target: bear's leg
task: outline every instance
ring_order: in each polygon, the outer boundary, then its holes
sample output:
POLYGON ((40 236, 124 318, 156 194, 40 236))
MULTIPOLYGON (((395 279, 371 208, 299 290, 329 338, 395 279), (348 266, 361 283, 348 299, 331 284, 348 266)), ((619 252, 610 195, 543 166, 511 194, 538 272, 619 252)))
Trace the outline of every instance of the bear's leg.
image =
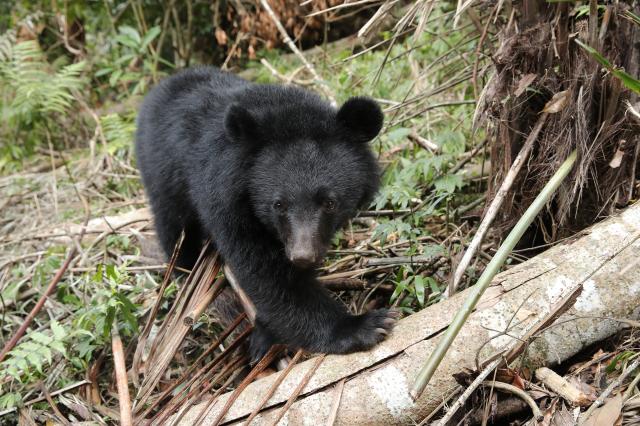
POLYGON ((249 345, 250 364, 254 364, 260 360, 274 344, 278 343, 277 339, 265 326, 257 317, 255 324, 250 336, 249 345))
POLYGON ((154 214, 155 223, 158 239, 167 257, 171 257, 179 240, 182 231, 184 228, 185 236, 176 263, 180 268, 191 269, 194 265, 202 249, 203 241, 203 231, 197 221, 184 216, 183 214, 178 214, 173 210, 165 208, 154 214))
POLYGON ((292 349, 303 348, 312 352, 335 353, 343 354, 370 349, 385 338, 389 333, 398 317, 397 312, 384 309, 375 310, 359 315, 351 315, 340 302, 336 301, 315 279, 306 279, 291 286, 281 294, 273 294, 267 301, 263 290, 256 305, 258 313, 256 321, 259 325, 251 342, 252 357, 259 358, 275 343, 285 343, 292 349))

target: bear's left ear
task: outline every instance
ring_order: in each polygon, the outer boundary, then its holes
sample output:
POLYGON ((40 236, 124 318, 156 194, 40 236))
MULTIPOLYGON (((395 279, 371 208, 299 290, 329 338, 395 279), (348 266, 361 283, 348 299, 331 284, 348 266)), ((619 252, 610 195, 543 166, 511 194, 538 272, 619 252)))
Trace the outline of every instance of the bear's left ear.
POLYGON ((337 113, 337 120, 340 125, 354 141, 363 143, 371 140, 377 136, 381 129, 383 124, 384 116, 381 109, 375 101, 369 98, 363 97, 352 97, 344 103, 337 113))
POLYGON ((247 109, 240 105, 234 103, 227 108, 224 119, 225 133, 234 141, 242 143, 252 144, 257 143, 256 139, 259 132, 259 125, 256 119, 247 109))

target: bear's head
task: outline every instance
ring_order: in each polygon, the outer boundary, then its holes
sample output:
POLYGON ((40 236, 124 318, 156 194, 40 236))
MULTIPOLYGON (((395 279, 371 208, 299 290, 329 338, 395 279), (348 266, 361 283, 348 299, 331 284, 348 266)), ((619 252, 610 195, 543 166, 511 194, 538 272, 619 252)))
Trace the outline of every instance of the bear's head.
POLYGON ((357 97, 349 99, 337 110, 318 98, 305 95, 295 101, 279 104, 268 109, 232 105, 226 112, 225 128, 229 138, 248 147, 245 155, 253 160, 247 173, 249 193, 254 214, 282 244, 287 257, 296 267, 307 268, 315 266, 323 259, 336 231, 357 213, 357 209, 368 206, 379 187, 380 172, 377 163, 367 144, 380 132, 383 122, 383 114, 377 103, 367 98, 357 97))

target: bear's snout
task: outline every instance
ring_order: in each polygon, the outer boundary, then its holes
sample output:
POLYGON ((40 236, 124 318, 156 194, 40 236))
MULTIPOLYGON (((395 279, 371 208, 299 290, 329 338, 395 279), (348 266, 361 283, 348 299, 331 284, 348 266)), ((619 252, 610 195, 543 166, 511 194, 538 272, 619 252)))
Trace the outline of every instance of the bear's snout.
POLYGON ((310 268, 317 264, 321 259, 320 250, 316 250, 316 233, 313 226, 294 226, 292 234, 287 244, 287 256, 289 259, 295 266, 303 268, 310 268))

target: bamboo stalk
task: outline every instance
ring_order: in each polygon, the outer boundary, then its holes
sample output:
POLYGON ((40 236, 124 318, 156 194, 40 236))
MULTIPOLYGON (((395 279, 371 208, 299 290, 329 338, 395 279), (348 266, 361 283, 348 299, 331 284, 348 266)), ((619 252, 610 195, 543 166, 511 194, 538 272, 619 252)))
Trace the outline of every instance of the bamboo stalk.
POLYGON ((483 240, 489 228, 493 222, 509 191, 533 147, 534 143, 544 124, 548 116, 548 112, 543 112, 534 126, 510 168, 494 198, 489 206, 481 223, 478 229, 456 269, 450 286, 445 293, 445 297, 451 296, 457 289, 463 276, 465 271, 483 240))
POLYGON ((133 424, 132 418, 131 401, 129 393, 123 346, 115 320, 112 329, 112 347, 113 357, 120 411, 120 424, 123 426, 132 426, 133 424))
POLYGON ((516 244, 541 210, 546 205, 562 182, 572 169, 577 157, 577 152, 574 150, 560 167, 526 211, 502 244, 474 287, 472 292, 458 312, 435 349, 421 370, 409 393, 415 401, 422 393, 446 354, 453 341, 477 304, 480 298, 502 266, 516 244))

